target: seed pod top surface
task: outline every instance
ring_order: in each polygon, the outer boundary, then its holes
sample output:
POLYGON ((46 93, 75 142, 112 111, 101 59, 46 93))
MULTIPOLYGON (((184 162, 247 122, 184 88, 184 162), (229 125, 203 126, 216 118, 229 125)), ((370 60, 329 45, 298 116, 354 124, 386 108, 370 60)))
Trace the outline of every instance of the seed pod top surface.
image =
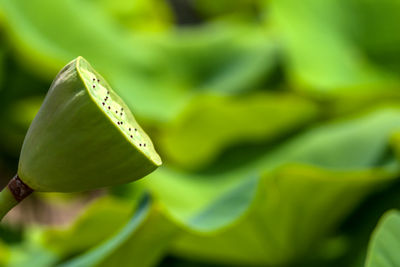
POLYGON ((161 160, 148 136, 138 124, 127 106, 100 75, 95 71, 85 59, 78 57, 62 69, 53 82, 40 110, 31 125, 25 138, 21 153, 18 174, 22 181, 37 191, 70 192, 87 190, 124 183, 136 180, 147 175, 161 165, 161 160))

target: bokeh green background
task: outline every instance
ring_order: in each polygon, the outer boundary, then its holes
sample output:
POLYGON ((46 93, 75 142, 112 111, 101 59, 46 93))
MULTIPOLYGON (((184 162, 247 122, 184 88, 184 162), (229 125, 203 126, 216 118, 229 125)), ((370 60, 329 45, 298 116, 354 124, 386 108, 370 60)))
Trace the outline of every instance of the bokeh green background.
MULTIPOLYGON (((23 138, 54 77, 63 66, 77 56, 83 56, 103 75, 126 102, 153 140, 164 162, 162 167, 141 181, 113 188, 75 194, 34 194, 8 215, 0 228, 0 265, 8 266, 215 266, 364 266, 370 234, 385 211, 400 207, 400 4, 397 0, 123 0, 0 0, 0 180, 3 186, 15 174, 23 138)), ((384 225, 400 229, 400 220, 393 220, 384 225)), ((390 247, 400 249, 400 245, 392 240, 390 247)))

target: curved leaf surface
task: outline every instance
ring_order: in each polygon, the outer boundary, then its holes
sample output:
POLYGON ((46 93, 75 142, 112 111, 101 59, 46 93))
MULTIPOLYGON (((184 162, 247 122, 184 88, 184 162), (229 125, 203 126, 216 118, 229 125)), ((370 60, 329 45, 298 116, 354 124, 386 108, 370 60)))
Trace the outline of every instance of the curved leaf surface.
POLYGON ((262 142, 272 141, 289 133, 312 121, 317 117, 318 111, 317 105, 306 99, 288 94, 257 93, 245 96, 235 96, 205 95, 192 100, 177 118, 166 126, 160 141, 160 145, 169 160, 187 169, 198 169, 213 161, 226 147, 243 142, 262 142))
POLYGON ((371 238, 368 250, 368 254, 366 263, 365 267, 394 267, 400 265, 400 253, 399 255, 400 247, 400 212, 395 210, 388 212, 382 217, 371 238))

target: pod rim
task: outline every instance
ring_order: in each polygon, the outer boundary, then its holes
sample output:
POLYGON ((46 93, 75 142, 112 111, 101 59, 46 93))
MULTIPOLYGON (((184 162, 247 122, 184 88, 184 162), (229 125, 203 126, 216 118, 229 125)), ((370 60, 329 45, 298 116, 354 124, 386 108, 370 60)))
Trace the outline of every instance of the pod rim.
MULTIPOLYGON (((92 69, 84 68, 88 71, 93 73, 96 77, 100 77, 108 90, 110 90, 115 94, 113 89, 101 75, 92 67, 88 61, 81 56, 79 56, 75 59, 76 61, 75 67, 80 79, 81 79, 88 94, 93 102, 98 106, 100 110, 111 124, 119 131, 126 141, 133 145, 135 149, 157 166, 162 166, 162 161, 156 150, 152 141, 145 131, 144 131, 136 121, 132 113, 132 116, 136 123, 136 125, 139 129, 140 133, 146 137, 146 138, 151 144, 153 152, 151 153, 145 153, 142 148, 142 147, 137 144, 128 138, 126 134, 118 127, 115 126, 114 123, 108 114, 105 113, 98 102, 94 97, 85 80, 81 71, 83 67, 81 62, 83 62, 92 69)), ((127 106, 123 100, 119 97, 123 104, 127 106)), ((128 108, 131 113, 130 109, 128 108)))

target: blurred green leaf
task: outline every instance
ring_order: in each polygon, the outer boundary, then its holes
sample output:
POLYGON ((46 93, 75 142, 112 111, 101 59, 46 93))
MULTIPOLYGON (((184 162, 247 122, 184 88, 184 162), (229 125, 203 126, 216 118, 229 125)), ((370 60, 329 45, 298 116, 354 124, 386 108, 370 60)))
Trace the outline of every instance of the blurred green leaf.
POLYGON ((191 231, 202 232, 209 232, 216 231, 235 221, 245 213, 253 200, 258 184, 259 176, 251 176, 244 180, 239 176, 234 179, 228 176, 214 176, 209 179, 200 175, 196 175, 174 171, 167 168, 162 168, 152 175, 150 179, 145 179, 137 183, 151 189, 154 195, 165 209, 167 214, 181 227, 191 231))
POLYGON ((146 204, 146 215, 142 214, 140 210, 136 212, 131 222, 115 235, 104 242, 99 246, 94 245, 103 239, 107 233, 112 233, 111 228, 116 228, 120 223, 111 222, 111 218, 99 224, 99 220, 105 216, 114 217, 120 207, 114 205, 103 207, 104 199, 98 202, 90 208, 88 212, 78 219, 68 231, 46 230, 43 235, 46 247, 54 251, 63 258, 67 255, 78 252, 77 247, 82 251, 90 246, 96 246, 87 252, 66 263, 66 266, 129 266, 133 263, 138 266, 151 266, 159 260, 167 251, 168 246, 184 228, 188 231, 205 232, 215 231, 231 223, 244 214, 253 200, 258 183, 258 176, 247 180, 223 194, 197 212, 193 213, 186 217, 184 222, 171 215, 169 210, 165 210, 163 204, 152 201, 146 204), (95 238, 96 233, 100 236, 95 238), (140 223, 137 217, 141 218, 140 223), (82 240, 81 244, 77 243, 82 240))
POLYGON ((369 244, 367 260, 365 266, 368 267, 392 267, 400 265, 400 256, 399 252, 400 248, 400 212, 393 210, 388 212, 383 216, 375 230, 371 238, 370 244, 369 244))
POLYGON ((239 30, 225 27, 216 31, 201 31, 193 35, 175 33, 150 36, 136 32, 127 31, 111 15, 106 13, 93 3, 75 0, 71 1, 61 0, 56 2, 49 0, 19 0, 13 1, 1 0, 0 7, 7 36, 21 60, 34 71, 49 78, 54 76, 59 69, 68 61, 80 55, 88 59, 113 85, 121 96, 138 116, 155 121, 168 120, 176 114, 194 94, 193 89, 213 89, 221 91, 233 91, 244 88, 251 89, 259 79, 263 79, 273 66, 275 47, 268 36, 259 29, 253 30, 248 28, 239 30), (192 58, 201 59, 201 55, 208 56, 198 62, 192 58))
POLYGON ((255 176, 245 179, 238 185, 224 192, 211 203, 202 210, 186 221, 183 227, 187 229, 190 232, 204 232, 206 233, 218 231, 226 227, 245 215, 254 199, 259 185, 259 177, 255 176))
POLYGON ((26 229, 26 235, 24 240, 22 243, 8 247, 9 255, 7 262, 4 266, 9 267, 37 266, 45 267, 50 266, 54 266, 58 259, 58 256, 54 253, 43 247, 40 242, 41 232, 40 228, 34 227, 30 227, 26 229))
POLYGON ((166 219, 147 195, 140 203, 133 217, 122 230, 108 240, 84 254, 61 265, 67 267, 111 266, 153 266, 158 261, 165 251, 173 236, 176 234, 177 228, 166 219))
POLYGON ((389 147, 389 137, 400 130, 400 109, 396 106, 382 106, 360 114, 352 115, 352 117, 343 119, 317 127, 296 137, 291 141, 284 144, 265 158, 267 163, 274 166, 278 165, 282 162, 301 162, 324 167, 329 169, 350 170, 356 170, 378 166, 394 161, 394 157, 390 154, 389 147))
MULTIPOLYGON (((398 85, 399 81, 393 73, 385 72, 379 66, 375 65, 363 51, 362 46, 353 40, 348 31, 357 26, 362 27, 368 32, 368 38, 377 40, 369 34, 369 28, 364 24, 354 25, 354 15, 363 11, 361 10, 352 10, 347 1, 329 1, 308 0, 299 2, 294 0, 270 1, 267 11, 271 12, 271 20, 276 26, 281 37, 282 43, 287 54, 287 69, 295 86, 319 95, 351 94, 355 91, 363 91, 372 90, 387 91, 394 90, 398 85)), ((386 31, 386 27, 380 27, 380 31, 386 31)))
POLYGON ((70 226, 64 229, 56 228, 50 228, 43 231, 41 239, 44 246, 58 255, 63 258, 82 252, 109 238, 128 221, 132 209, 132 205, 126 202, 117 200, 110 197, 107 197, 97 200, 87 208, 83 214, 70 226))
POLYGON ((155 32, 167 30, 171 28, 173 20, 173 16, 166 0, 138 0, 134 1, 124 0, 85 0, 100 6, 106 13, 110 13, 117 21, 129 30, 138 31, 146 31, 155 32))
POLYGON ((128 221, 132 210, 132 205, 127 202, 117 200, 110 197, 103 197, 90 204, 83 214, 71 225, 65 227, 27 228, 27 235, 23 242, 8 248, 10 256, 5 266, 10 267, 15 267, 31 265, 43 267, 53 266, 61 260, 68 258, 84 251, 111 237, 113 235, 128 221))
MULTIPOLYGON (((192 231, 208 232, 217 230, 235 220, 245 212, 253 199, 259 179, 249 179, 233 190, 223 195, 200 212, 192 214, 184 224, 170 215, 168 211, 164 210, 160 204, 153 201, 148 202, 144 208, 143 203, 130 222, 121 230, 109 239, 108 237, 116 231, 122 223, 126 221, 127 204, 108 198, 103 198, 91 205, 89 209, 70 227, 65 230, 50 229, 42 232, 40 240, 46 249, 54 253, 44 253, 48 255, 56 255, 60 260, 93 247, 86 252, 67 262, 64 266, 131 266, 132 262, 139 266, 153 266, 166 252, 167 247, 182 229, 188 229, 192 231), (99 242, 102 245, 96 246, 99 242)), ((24 259, 28 259, 32 255, 26 250, 22 250, 24 259)), ((52 266, 52 264, 42 266, 52 266)))
POLYGON ((187 169, 194 169, 202 167, 211 162, 227 147, 242 142, 258 142, 272 141, 283 136, 297 129, 315 119, 318 113, 318 108, 312 101, 289 94, 257 93, 249 95, 225 97, 217 95, 204 95, 193 100, 176 120, 166 126, 160 139, 160 147, 167 159, 187 169))
MULTIPOLYGON (((236 166, 230 171, 214 174, 193 174, 170 170, 164 167, 139 183, 148 187, 168 206, 178 212, 174 215, 182 214, 182 218, 188 216, 191 212, 196 213, 210 203, 222 192, 242 182, 243 178, 253 174, 259 174, 267 170, 273 169, 287 163, 302 163, 309 164, 332 170, 360 170, 392 164, 395 158, 387 154, 389 146, 389 137, 400 129, 400 108, 387 106, 360 115, 319 126, 295 137, 272 151, 268 151, 255 160, 242 166, 236 166)), ((241 159, 246 155, 240 155, 241 159)))
POLYGON ((164 38, 161 43, 161 49, 168 56, 164 68, 168 68, 172 79, 178 84, 201 91, 207 91, 225 93, 232 93, 260 89, 262 82, 265 82, 276 66, 278 58, 278 48, 276 42, 271 34, 266 34, 262 27, 252 27, 246 24, 242 25, 238 25, 227 23, 214 23, 205 25, 201 27, 188 30, 181 30, 164 38))
POLYGON ((358 45, 369 59, 389 73, 395 74, 399 71, 400 39, 397 34, 397 30, 400 25, 398 18, 400 14, 400 5, 398 1, 394 0, 388 0, 377 3, 372 1, 364 0, 351 0, 349 1, 342 1, 347 11, 352 16, 348 16, 345 27, 345 31, 348 35, 350 39, 358 45))
POLYGON ((364 171, 331 171, 304 165, 287 165, 274 171, 265 173, 258 189, 257 197, 253 203, 248 215, 232 225, 213 235, 187 234, 180 238, 175 244, 175 252, 182 257, 187 257, 228 264, 239 264, 246 265, 250 264, 273 265, 292 263, 301 260, 305 260, 309 257, 318 258, 318 247, 324 242, 343 219, 369 194, 378 186, 386 183, 394 178, 394 174, 383 169, 372 169, 364 171), (310 251, 314 251, 315 255, 310 255, 310 251), (322 218, 325 223, 320 223, 322 218))
POLYGON ((176 244, 176 252, 182 257, 190 257, 224 263, 261 264, 280 264, 296 261, 315 249, 315 245, 325 241, 334 230, 360 203, 367 195, 396 178, 400 168, 388 150, 390 135, 400 129, 400 109, 393 107, 384 107, 359 116, 324 125, 304 133, 262 157, 256 161, 235 169, 230 172, 212 175, 196 175, 163 169, 141 182, 151 189, 169 211, 181 224, 189 226, 189 233, 176 244), (211 205, 223 194, 232 190, 253 176, 262 177, 257 194, 247 217, 238 216, 236 222, 227 223, 223 229, 213 235, 195 234, 188 223, 192 217, 211 205), (324 218, 324 224, 320 223, 320 218, 324 218))
POLYGON ((1 242, 0 243, 0 266, 5 266, 6 264, 9 260, 10 254, 9 248, 5 243, 1 242))
POLYGON ((367 253, 368 244, 372 233, 378 222, 382 216, 382 214, 391 209, 396 209, 400 208, 400 196, 398 193, 400 189, 400 180, 398 179, 388 187, 383 188, 370 196, 357 209, 357 210, 348 217, 345 222, 338 230, 348 241, 348 248, 345 254, 347 254, 338 261, 337 260, 333 266, 364 266, 367 253))
POLYGON ((103 68, 105 63, 114 61, 120 64, 130 60, 137 62, 139 58, 146 58, 146 50, 141 50, 142 57, 135 51, 129 48, 131 43, 127 42, 128 36, 112 19, 102 12, 94 8, 88 3, 73 1, 60 1, 56 3, 46 0, 38 0, 30 1, 21 0, 17 1, 1 1, 1 9, 4 23, 9 37, 15 46, 16 51, 23 57, 25 66, 41 66, 36 71, 51 78, 55 75, 61 65, 80 52, 87 54, 88 58, 92 58, 101 53, 102 59, 95 62, 103 68), (41 8, 45 6, 50 7, 52 11, 41 8), (81 16, 86 12, 90 13, 90 16, 81 16), (75 40, 78 35, 81 39, 75 40), (118 49, 119 53, 114 52, 118 49), (63 34, 59 34, 62 30, 63 34))
POLYGON ((170 101, 175 101, 176 96, 173 89, 167 92, 158 82, 157 76, 159 71, 152 66, 152 62, 160 62, 159 55, 151 49, 152 45, 141 37, 133 36, 122 28, 112 17, 101 10, 93 3, 78 1, 63 1, 38 0, 28 1, 24 0, 12 1, 2 0, 0 5, 7 35, 15 50, 25 65, 50 80, 65 63, 80 55, 85 57, 113 83, 121 95, 140 115, 154 115, 153 109, 170 101), (149 99, 153 99, 154 106, 149 104, 149 99))

